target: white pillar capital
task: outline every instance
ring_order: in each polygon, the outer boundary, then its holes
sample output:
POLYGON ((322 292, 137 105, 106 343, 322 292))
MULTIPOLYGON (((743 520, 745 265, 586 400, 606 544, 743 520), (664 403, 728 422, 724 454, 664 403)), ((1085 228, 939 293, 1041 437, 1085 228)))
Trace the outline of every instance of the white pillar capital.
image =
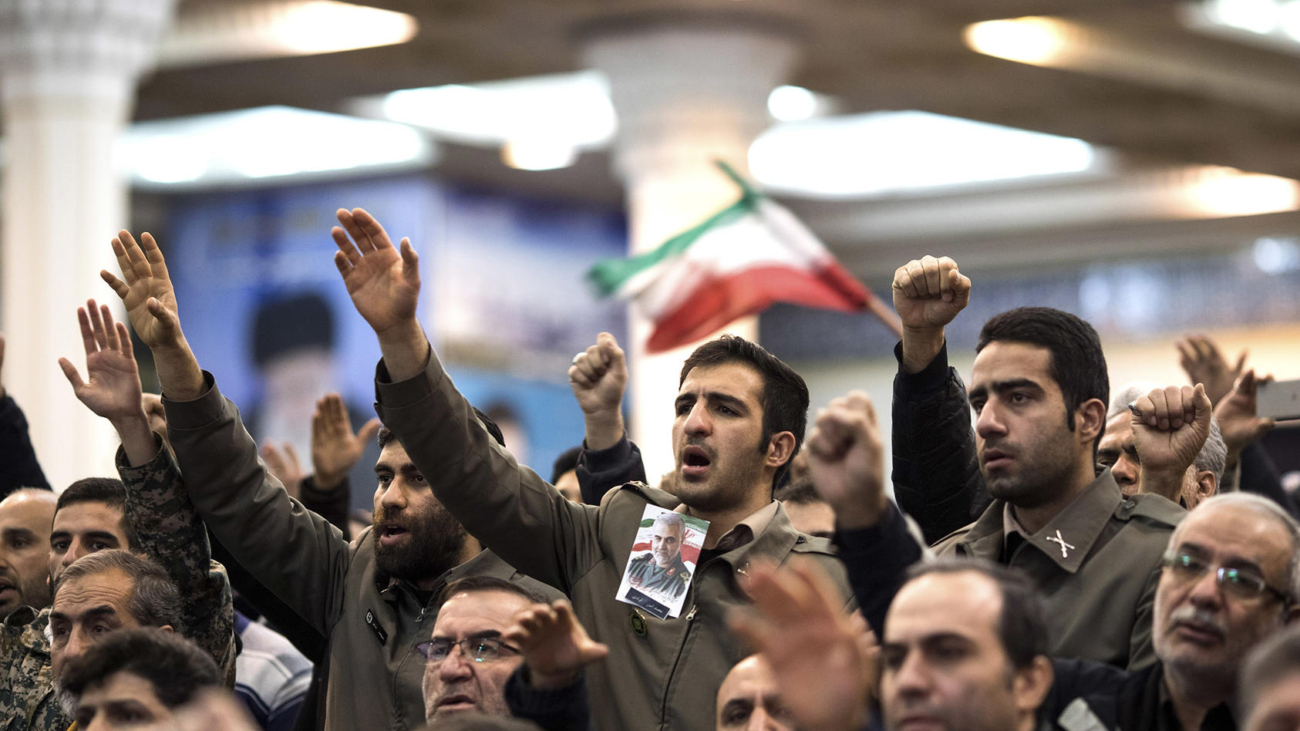
MULTIPOLYGON (((767 17, 751 15, 646 14, 588 25, 580 34, 585 62, 606 74, 620 127, 613 149, 613 168, 626 186, 631 254, 648 251, 738 199, 737 187, 713 165, 721 159, 746 175, 750 143, 771 124, 766 102, 772 89, 784 83, 797 60, 800 46, 788 26, 767 17)), ((653 326, 633 310, 630 321, 632 436, 640 445, 651 483, 672 467, 671 427, 680 366, 693 347, 650 357, 643 346, 653 326)), ((757 340, 757 319, 748 317, 729 326, 725 331, 757 340)))
POLYGON ((159 36, 171 20, 175 0, 0 0, 0 72, 5 104, 15 104, 30 98, 70 97, 80 99, 128 100, 139 75, 151 68, 159 36))

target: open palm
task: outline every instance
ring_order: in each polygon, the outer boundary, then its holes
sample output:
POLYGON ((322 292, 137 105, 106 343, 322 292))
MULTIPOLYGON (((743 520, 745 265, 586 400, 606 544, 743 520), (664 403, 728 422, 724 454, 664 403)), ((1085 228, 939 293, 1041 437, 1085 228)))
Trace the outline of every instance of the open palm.
POLYGON ((76 397, 94 413, 111 421, 138 415, 141 411, 142 389, 130 339, 124 324, 115 323, 107 306, 97 307, 93 299, 85 307, 77 309, 86 355, 87 378, 83 381, 73 365, 65 358, 58 361, 72 386, 76 397))
POLYGON ((112 244, 122 276, 121 280, 106 271, 101 271, 101 278, 110 285, 121 299, 134 329, 144 343, 152 349, 171 344, 176 335, 172 320, 178 317, 177 301, 162 253, 151 234, 144 232, 139 245, 128 231, 122 230, 112 244), (159 318, 148 304, 151 299, 156 299, 171 316, 159 318))
POLYGON ((415 317, 420 285, 417 257, 407 238, 402 240, 400 250, 394 247, 383 227, 365 210, 357 208, 350 211, 341 208, 336 214, 341 226, 332 229, 331 234, 340 251, 335 254, 335 262, 356 309, 379 335, 410 323, 415 317))

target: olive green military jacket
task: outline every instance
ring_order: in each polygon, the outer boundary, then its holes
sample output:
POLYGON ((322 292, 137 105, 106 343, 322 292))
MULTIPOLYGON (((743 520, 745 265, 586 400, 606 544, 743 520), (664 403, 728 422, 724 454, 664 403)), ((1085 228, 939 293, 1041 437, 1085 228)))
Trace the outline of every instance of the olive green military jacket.
POLYGON ((1108 468, 1071 504, 1038 531, 1021 542, 1018 536, 1009 557, 1004 550, 1004 501, 996 499, 974 523, 935 545, 938 554, 972 556, 1002 563, 1025 572, 1040 589, 1045 600, 1052 636, 1053 656, 1090 659, 1132 669, 1141 668, 1156 660, 1151 640, 1155 592, 1170 534, 1187 511, 1159 495, 1147 494, 1125 499, 1108 468))
MULTIPOLYGON (((209 654, 226 673, 227 685, 233 688, 235 661, 234 616, 229 582, 223 567, 212 560, 206 530, 185 493, 181 476, 171 456, 158 439, 158 455, 140 467, 130 467, 121 448, 117 456, 117 470, 127 489, 125 516, 137 534, 143 553, 161 565, 179 590, 182 600, 182 626, 177 629, 209 654)), ((59 701, 54 688, 50 642, 47 636, 50 611, 48 607, 38 611, 24 607, 11 614, 0 628, 0 730, 64 731, 73 723, 59 701)))
POLYGON ((186 487, 199 513, 213 533, 246 570, 296 612, 304 622, 326 640, 327 678, 318 717, 327 729, 400 731, 425 725, 422 683, 425 661, 414 647, 430 638, 437 611, 437 595, 446 584, 462 577, 487 575, 522 584, 550 599, 560 599, 560 592, 522 575, 488 550, 446 572, 435 582, 430 600, 422 601, 412 583, 383 575, 377 567, 369 528, 349 544, 337 527, 291 498, 258 457, 257 445, 245 429, 234 404, 222 396, 210 374, 205 373, 209 389, 195 401, 179 402, 163 398, 171 444, 186 474, 186 487))
POLYGON ((598 507, 573 503, 494 442, 431 352, 425 371, 407 380, 392 384, 382 361, 376 373, 377 411, 429 482, 440 502, 481 542, 523 572, 568 594, 578 617, 594 639, 609 646, 609 658, 587 669, 594 729, 706 731, 713 728, 717 689, 731 666, 752 652, 733 637, 726 624, 728 613, 749 603, 736 578, 757 558, 780 564, 799 554, 812 559, 831 576, 848 603, 850 591, 844 570, 829 541, 796 532, 780 505, 768 525, 750 541, 697 566, 680 617, 660 620, 615 599, 647 504, 675 510, 680 503, 668 493, 633 482, 607 492, 598 507))

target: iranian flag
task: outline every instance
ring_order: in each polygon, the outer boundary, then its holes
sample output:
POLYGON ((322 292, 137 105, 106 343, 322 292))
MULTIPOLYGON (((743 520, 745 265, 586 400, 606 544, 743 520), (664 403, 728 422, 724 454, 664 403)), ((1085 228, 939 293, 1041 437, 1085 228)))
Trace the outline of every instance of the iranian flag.
POLYGON ((655 354, 699 340, 744 316, 759 313, 778 302, 849 312, 872 309, 873 294, 836 261, 822 243, 791 212, 749 187, 728 165, 717 163, 739 186, 742 194, 736 202, 692 228, 675 236, 651 252, 625 259, 604 260, 596 264, 586 275, 603 295, 634 300, 642 313, 656 324, 646 350, 655 354))

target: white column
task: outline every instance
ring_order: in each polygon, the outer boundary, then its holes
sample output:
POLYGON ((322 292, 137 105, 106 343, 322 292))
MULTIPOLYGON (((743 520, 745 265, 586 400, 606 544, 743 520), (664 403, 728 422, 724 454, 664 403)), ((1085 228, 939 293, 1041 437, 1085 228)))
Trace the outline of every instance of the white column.
POLYGON ((27 414, 33 442, 47 477, 58 490, 77 478, 112 474, 116 441, 111 428, 78 403, 57 364, 57 357, 68 356, 84 375, 84 352, 75 316, 76 307, 90 297, 117 305, 118 299, 97 275, 101 268, 117 271, 108 241, 127 223, 127 185, 115 169, 112 152, 115 139, 129 118, 136 80, 152 60, 158 35, 170 19, 174 0, 0 0, 0 84, 2 91, 4 150, 0 280, 0 316, 7 343, 2 383, 27 414))
MULTIPOLYGON (((676 24, 658 19, 652 24, 626 25, 588 34, 584 48, 586 63, 607 75, 620 126, 612 164, 626 186, 631 254, 650 250, 737 199, 740 191, 712 163, 721 158, 746 175, 750 143, 771 123, 766 103, 770 90, 783 83, 796 58, 797 48, 790 38, 768 26, 747 26, 733 21, 724 26, 688 21, 676 24)), ((671 433, 673 406, 681 365, 695 345, 649 357, 643 350, 652 326, 632 309, 630 328, 631 409, 630 433, 641 449, 651 484, 673 467, 671 433)), ((750 339, 757 339, 757 318, 745 318, 723 330, 750 339)))

